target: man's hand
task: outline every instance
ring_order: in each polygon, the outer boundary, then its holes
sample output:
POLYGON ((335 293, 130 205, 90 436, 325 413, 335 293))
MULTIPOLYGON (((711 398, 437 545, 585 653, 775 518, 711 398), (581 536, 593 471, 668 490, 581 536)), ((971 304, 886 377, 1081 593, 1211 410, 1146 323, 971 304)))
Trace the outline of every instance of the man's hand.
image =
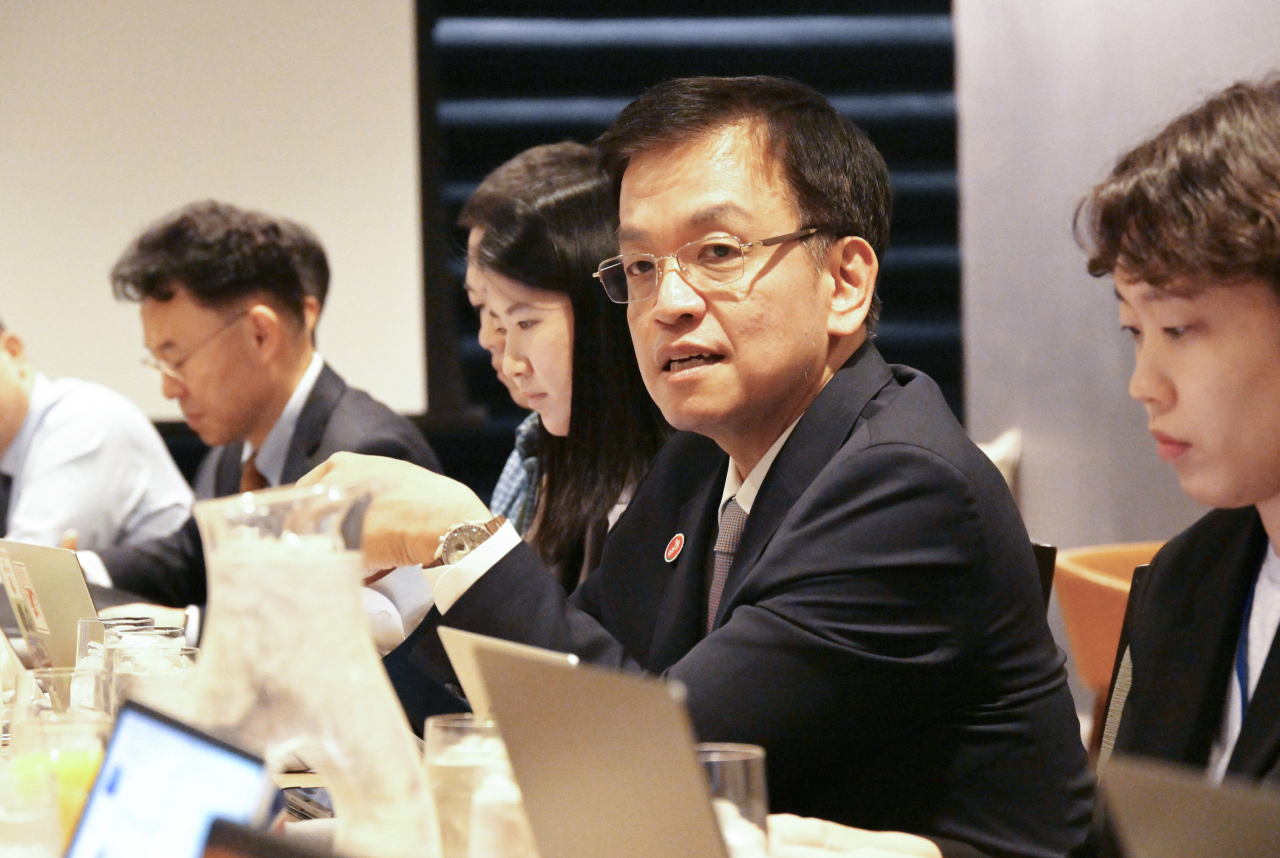
POLYGON ((768 817, 769 858, 901 858, 941 858, 941 853, 936 844, 922 837, 905 833, 868 831, 814 818, 804 818, 788 814, 775 814, 768 817))
POLYGON ((299 486, 322 484, 347 486, 365 482, 374 491, 374 499, 364 519, 362 545, 368 568, 378 570, 432 562, 439 544, 439 537, 455 525, 465 522, 492 518, 491 513, 469 488, 451 479, 403 461, 389 458, 339 452, 298 481, 299 486))

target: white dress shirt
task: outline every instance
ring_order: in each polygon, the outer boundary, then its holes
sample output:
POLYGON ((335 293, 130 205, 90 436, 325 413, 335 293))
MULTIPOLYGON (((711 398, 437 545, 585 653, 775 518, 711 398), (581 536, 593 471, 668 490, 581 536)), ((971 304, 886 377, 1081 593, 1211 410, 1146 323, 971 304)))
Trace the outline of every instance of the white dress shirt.
MULTIPOLYGON (((1280 624, 1280 559, 1273 545, 1269 545, 1255 585, 1247 633, 1247 669, 1250 698, 1255 690, 1280 624)), ((1208 780, 1215 785, 1222 782, 1241 729, 1243 699, 1233 658, 1233 668, 1229 676, 1227 700, 1219 735, 1212 746, 1207 772, 1208 780)))
POLYGON ((27 414, 17 436, 0 457, 0 471, 13 478, 7 521, 7 539, 56 546, 67 530, 75 530, 79 547, 93 549, 133 543, 170 534, 187 521, 193 496, 155 427, 131 401, 99 384, 73 379, 51 380, 38 372, 33 382, 27 414))

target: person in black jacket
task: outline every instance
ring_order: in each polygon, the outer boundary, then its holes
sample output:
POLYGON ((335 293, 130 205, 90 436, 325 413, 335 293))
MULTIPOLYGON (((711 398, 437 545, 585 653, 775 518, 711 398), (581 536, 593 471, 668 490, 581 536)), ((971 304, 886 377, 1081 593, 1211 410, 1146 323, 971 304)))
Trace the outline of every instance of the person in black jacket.
POLYGON ((1076 220, 1093 276, 1114 275, 1121 327, 1135 340, 1135 366, 1128 391, 1145 408, 1158 455, 1175 469, 1183 490, 1196 501, 1217 508, 1167 544, 1131 588, 1106 732, 1115 736, 1103 751, 1152 757, 1200 768, 1214 784, 1226 776, 1280 781, 1280 649, 1274 643, 1280 618, 1280 326, 1280 76, 1258 83, 1238 83, 1216 94, 1122 157, 1109 177, 1083 201, 1076 220))
POLYGON ((951 414, 936 384, 916 370, 886 364, 873 344, 878 266, 888 240, 890 198, 887 168, 868 138, 815 92, 796 82, 770 78, 695 78, 659 84, 626 109, 598 143, 619 196, 619 252, 596 272, 610 299, 626 304, 630 341, 649 392, 676 432, 607 537, 597 568, 567 598, 535 553, 462 486, 398 462, 341 454, 305 479, 343 482, 375 473, 388 487, 366 516, 364 546, 371 567, 434 561, 436 606, 398 652, 428 677, 449 677, 435 629, 442 624, 577 654, 585 662, 676 678, 685 685, 690 718, 701 740, 758 743, 766 749, 771 809, 873 829, 895 829, 922 854, 1066 855, 1087 833, 1092 788, 1060 654, 1051 640, 1032 549, 1006 484, 951 414))
MULTIPOLYGON (((309 231, 292 222, 215 201, 194 202, 160 219, 129 245, 110 275, 117 298, 139 302, 149 364, 159 373, 165 396, 177 402, 188 424, 212 449, 201 465, 195 484, 197 500, 291 483, 332 454, 344 450, 394 457, 437 471, 440 464, 419 430, 406 418, 346 383, 314 350, 314 333, 328 285, 328 268, 323 249, 309 231)), ((202 546, 194 518, 168 537, 108 549, 81 559, 92 582, 129 590, 156 604, 178 607, 205 602, 206 584, 202 546)))

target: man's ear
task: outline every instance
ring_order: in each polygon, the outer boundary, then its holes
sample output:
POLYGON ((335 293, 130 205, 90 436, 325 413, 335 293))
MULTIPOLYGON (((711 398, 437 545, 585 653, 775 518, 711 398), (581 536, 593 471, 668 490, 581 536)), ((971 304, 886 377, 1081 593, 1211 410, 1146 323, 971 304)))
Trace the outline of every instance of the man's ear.
POLYGON ((303 305, 303 316, 304 332, 308 340, 314 341, 314 334, 322 308, 318 298, 312 295, 308 295, 304 298, 303 305))
POLYGON ((875 252, 862 237, 849 236, 836 239, 828 252, 827 267, 833 283, 827 334, 834 336, 849 336, 859 331, 864 325, 870 310, 878 273, 879 262, 875 252))
POLYGON ((258 303, 251 307, 247 313, 253 344, 257 352, 266 363, 272 361, 282 348, 284 331, 283 320, 278 312, 267 303, 258 303))
POLYGON ((19 336, 9 331, 4 331, 0 333, 0 346, 10 357, 16 361, 25 361, 26 357, 24 344, 19 336))

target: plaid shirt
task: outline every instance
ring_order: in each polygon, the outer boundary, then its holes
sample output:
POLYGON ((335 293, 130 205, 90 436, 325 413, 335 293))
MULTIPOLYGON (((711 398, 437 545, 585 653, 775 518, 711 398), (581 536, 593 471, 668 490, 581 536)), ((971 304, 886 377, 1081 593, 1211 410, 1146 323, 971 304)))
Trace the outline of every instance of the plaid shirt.
POLYGON ((516 430, 515 445, 506 462, 492 494, 490 509, 496 515, 504 515, 513 525, 519 534, 524 535, 530 525, 536 505, 537 488, 539 479, 539 463, 536 451, 539 422, 538 414, 534 412, 528 415, 516 430))

